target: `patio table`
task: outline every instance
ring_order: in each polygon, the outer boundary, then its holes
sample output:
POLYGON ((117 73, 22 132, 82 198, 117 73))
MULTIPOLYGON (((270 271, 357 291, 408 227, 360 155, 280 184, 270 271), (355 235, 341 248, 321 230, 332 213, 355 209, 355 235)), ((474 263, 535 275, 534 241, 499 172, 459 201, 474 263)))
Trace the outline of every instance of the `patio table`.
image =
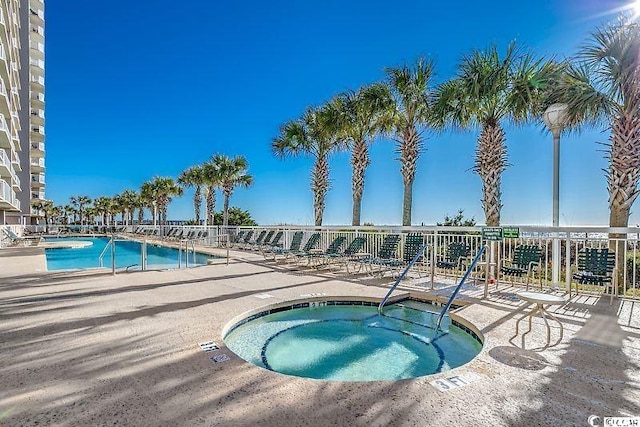
POLYGON ((516 333, 514 338, 518 336, 519 330, 519 324, 524 318, 529 317, 529 329, 525 334, 531 331, 532 327, 532 320, 533 316, 539 313, 545 323, 547 330, 547 336, 546 345, 549 346, 551 332, 549 323, 547 320, 547 316, 558 323, 560 327, 560 337, 558 341, 559 343, 562 339, 563 335, 563 325, 558 319, 545 309, 544 305, 564 305, 567 301, 564 297, 555 295, 537 292, 524 291, 516 293, 516 294, 520 299, 528 303, 535 303, 536 307, 531 312, 524 315, 516 321, 516 333))

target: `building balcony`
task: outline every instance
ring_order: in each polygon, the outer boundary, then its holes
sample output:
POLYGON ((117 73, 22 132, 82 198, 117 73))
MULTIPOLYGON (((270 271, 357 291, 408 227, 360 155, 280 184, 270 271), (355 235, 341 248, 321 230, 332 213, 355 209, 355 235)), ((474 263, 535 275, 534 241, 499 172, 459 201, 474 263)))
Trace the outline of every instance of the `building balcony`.
POLYGON ((30 25, 32 34, 36 34, 42 37, 44 37, 44 29, 42 26, 36 25, 30 25))
POLYGON ((30 78, 30 81, 32 85, 35 85, 44 86, 45 83, 45 79, 43 78, 45 77, 32 75, 30 78))
POLYGON ((30 161, 31 171, 37 173, 43 172, 45 168, 45 159, 43 158, 32 158, 30 161))
POLYGON ((0 148, 11 148, 11 133, 6 121, 4 114, 0 114, 0 148))
POLYGON ((32 58, 29 62, 31 67, 33 67, 37 69, 44 70, 45 68, 45 62, 43 61, 45 60, 32 58))
POLYGON ((30 134, 31 139, 35 142, 43 142, 44 140, 45 133, 44 126, 32 126, 31 129, 31 136, 30 134))
POLYGON ((46 200, 44 191, 31 191, 31 200, 33 201, 42 200, 46 200))
POLYGON ((40 92, 32 91, 30 97, 31 105, 37 108, 41 108, 44 107, 45 101, 45 97, 44 93, 40 92))
POLYGON ((32 18, 37 18, 43 21, 44 21, 44 11, 41 9, 30 8, 30 13, 32 18))
POLYGON ((7 182, 3 180, 0 180, 0 209, 11 211, 20 211, 20 202, 17 198, 15 192, 7 182))
POLYGON ((15 149, 11 149, 11 162, 14 166, 14 170, 21 171, 22 169, 20 158, 17 151, 15 149))
POLYGON ((33 156, 40 155, 44 155, 45 148, 45 144, 43 143, 36 143, 32 142, 30 145, 30 154, 33 156))
POLYGON ((37 187, 41 187, 45 185, 45 175, 43 174, 31 174, 31 186, 32 188, 37 187))
POLYGON ((8 177, 14 174, 9 155, 7 153, 5 149, 0 149, 0 177, 8 177))

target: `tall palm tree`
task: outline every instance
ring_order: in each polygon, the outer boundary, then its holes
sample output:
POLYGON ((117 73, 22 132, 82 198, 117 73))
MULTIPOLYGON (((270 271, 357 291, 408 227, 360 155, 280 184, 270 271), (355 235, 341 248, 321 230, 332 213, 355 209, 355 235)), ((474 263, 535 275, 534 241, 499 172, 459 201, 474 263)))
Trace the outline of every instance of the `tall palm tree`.
POLYGON ((182 195, 183 190, 171 177, 159 177, 155 176, 152 181, 143 184, 143 192, 145 192, 151 196, 156 205, 157 211, 158 222, 161 226, 166 225, 167 219, 167 211, 168 205, 174 196, 182 195))
POLYGON ((85 207, 91 203, 92 199, 87 196, 83 195, 77 196, 71 196, 70 199, 71 204, 77 209, 77 213, 79 217, 80 226, 84 224, 84 219, 85 207))
POLYGON ((290 121, 281 126, 280 133, 272 142, 272 149, 275 155, 282 158, 289 156, 309 155, 315 159, 311 175, 311 186, 314 196, 314 217, 316 226, 322 225, 326 194, 329 188, 329 174, 330 170, 328 161, 329 155, 338 149, 343 147, 343 143, 337 138, 337 124, 331 111, 326 106, 319 108, 308 108, 300 119, 290 121))
POLYGON ((200 209, 202 198, 202 188, 206 183, 206 179, 203 166, 194 166, 187 169, 180 174, 177 180, 178 184, 185 188, 194 187, 195 190, 194 195, 194 207, 195 223, 200 225, 200 209))
MULTIPOLYGON (((154 227, 157 225, 158 211, 156 202, 157 196, 157 190, 152 181, 148 181, 143 183, 140 190, 141 200, 143 205, 150 210, 152 218, 152 223, 154 227)), ((144 212, 144 209, 141 211, 144 212)))
POLYGON ((242 156, 238 156, 231 158, 225 155, 215 155, 212 159, 211 163, 218 172, 218 176, 221 188, 224 195, 223 222, 223 226, 228 226, 229 200, 236 187, 249 187, 253 182, 253 177, 247 173, 248 165, 246 158, 242 156))
POLYGON ((102 196, 95 199, 94 204, 97 214, 101 217, 103 226, 108 226, 108 217, 111 211, 114 204, 114 200, 109 197, 102 196))
POLYGON ((219 171, 212 161, 208 161, 202 165, 202 170, 204 181, 204 185, 206 189, 206 216, 208 224, 213 225, 215 218, 216 189, 220 186, 220 176, 219 171))
POLYGON ((389 113, 393 108, 393 100, 387 86, 379 83, 361 87, 357 92, 352 91, 342 94, 335 98, 329 103, 328 108, 334 112, 338 125, 338 137, 346 141, 351 152, 353 205, 352 212, 352 226, 359 226, 361 221, 361 207, 365 181, 365 172, 370 163, 368 146, 379 133, 391 131, 391 122, 389 113))
POLYGON ((574 62, 558 80, 549 86, 550 102, 562 102, 567 104, 570 123, 576 125, 585 124, 606 126, 610 131, 607 153, 609 164, 606 175, 608 185, 610 217, 609 222, 610 227, 627 227, 631 207, 639 194, 638 185, 640 178, 640 54, 640 23, 622 16, 618 21, 594 31, 587 43, 579 52, 574 62))
POLYGON ((53 202, 50 200, 40 199, 31 203, 32 207, 42 213, 44 218, 45 224, 45 232, 48 233, 49 220, 54 213, 55 208, 53 202))
POLYGON ((424 143, 424 133, 429 123, 432 105, 432 92, 431 85, 434 65, 432 61, 420 59, 412 68, 407 65, 397 68, 390 68, 386 70, 387 80, 395 105, 391 118, 396 142, 404 185, 402 226, 410 226, 412 217, 412 193, 416 172, 417 162, 424 143))
POLYGON ((535 59, 530 53, 521 53, 513 42, 508 47, 504 56, 500 56, 497 47, 493 46, 483 51, 475 50, 462 59, 457 76, 438 87, 432 115, 435 124, 442 126, 448 125, 458 128, 481 128, 476 149, 473 171, 480 176, 483 184, 483 197, 482 202, 487 226, 499 226, 502 205, 501 198, 501 176, 507 165, 506 137, 502 124, 506 119, 517 124, 527 121, 537 106, 543 94, 543 86, 540 80, 548 65, 541 59, 535 59))
POLYGON ((124 225, 128 225, 133 223, 133 215, 134 211, 137 207, 138 200, 138 194, 134 190, 126 189, 118 197, 118 201, 121 209, 122 217, 124 225))

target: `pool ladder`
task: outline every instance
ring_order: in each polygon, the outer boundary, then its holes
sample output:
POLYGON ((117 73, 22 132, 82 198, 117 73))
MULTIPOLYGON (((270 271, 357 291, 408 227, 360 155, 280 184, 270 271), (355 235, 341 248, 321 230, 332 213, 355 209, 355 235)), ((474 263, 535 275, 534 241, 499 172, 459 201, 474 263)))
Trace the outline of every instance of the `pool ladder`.
POLYGON ((443 308, 437 320, 436 327, 436 333, 440 329, 442 321, 447 312, 456 296, 462 286, 466 281, 477 263, 486 249, 486 246, 482 246, 470 265, 459 283, 454 290, 445 306, 443 308))
MULTIPOLYGON (((112 274, 115 275, 116 273, 115 259, 116 253, 116 241, 127 241, 130 239, 123 238, 117 239, 118 235, 113 234, 105 247, 101 253, 99 257, 99 265, 101 268, 104 267, 104 257, 109 249, 111 250, 111 264, 112 274)), ((146 240, 143 240, 141 246, 141 269, 145 272, 147 265, 147 244, 146 240)), ((130 266, 127 268, 127 272, 130 266)))
POLYGON ((425 243, 418 251, 414 257, 407 265, 404 270, 399 276, 394 284, 385 296, 381 302, 378 307, 378 313, 382 315, 382 310, 384 305, 385 305, 389 298, 392 293, 404 278, 413 265, 415 264, 429 245, 425 243))

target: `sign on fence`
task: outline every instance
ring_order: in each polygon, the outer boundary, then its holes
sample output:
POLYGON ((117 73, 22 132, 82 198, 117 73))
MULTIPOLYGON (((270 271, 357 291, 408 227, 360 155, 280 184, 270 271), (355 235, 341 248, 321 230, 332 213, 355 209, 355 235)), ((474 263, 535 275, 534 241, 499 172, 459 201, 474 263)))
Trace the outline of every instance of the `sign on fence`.
POLYGON ((482 238, 483 240, 492 241, 501 241, 503 237, 502 230, 502 228, 498 227, 483 227, 482 230, 482 238))
POLYGON ((520 234, 519 227, 504 227, 502 228, 503 232, 503 238, 519 238, 520 234))

